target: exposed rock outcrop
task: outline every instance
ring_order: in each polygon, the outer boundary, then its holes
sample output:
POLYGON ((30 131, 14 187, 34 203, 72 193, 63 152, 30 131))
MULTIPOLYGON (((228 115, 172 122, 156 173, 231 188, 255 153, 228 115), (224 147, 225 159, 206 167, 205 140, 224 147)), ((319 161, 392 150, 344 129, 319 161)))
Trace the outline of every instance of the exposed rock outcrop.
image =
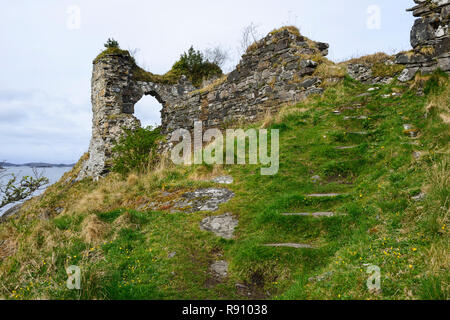
POLYGON ((405 65, 406 68, 398 79, 402 81, 408 81, 412 79, 418 70, 425 74, 429 73, 439 68, 450 73, 450 36, 449 32, 450 10, 450 0, 413 0, 417 5, 407 11, 413 11, 414 17, 419 17, 415 22, 411 32, 410 41, 413 48, 413 51, 399 53, 396 57, 396 63, 405 65))
POLYGON ((310 94, 323 92, 320 86, 321 80, 313 75, 323 56, 328 54, 328 44, 312 41, 300 35, 297 29, 288 27, 275 31, 250 47, 234 71, 200 89, 196 89, 184 76, 176 83, 162 81, 163 76, 142 77, 142 69, 136 66, 133 58, 125 51, 104 52, 94 62, 92 81, 92 102, 93 118, 92 137, 89 150, 89 157, 80 173, 79 178, 90 177, 96 178, 108 172, 114 143, 124 133, 123 129, 134 129, 140 125, 140 121, 133 116, 135 103, 145 95, 154 96, 162 105, 162 133, 169 134, 178 128, 192 129, 195 121, 202 121, 204 129, 223 126, 223 124, 240 120, 253 121, 266 114, 268 110, 275 110, 285 103, 294 103, 305 98, 310 94))
POLYGON ((238 224, 238 220, 234 218, 231 213, 227 213, 219 216, 208 217, 202 220, 199 227, 203 230, 213 232, 216 236, 221 237, 227 239, 233 239, 234 235, 234 230, 238 224))
POLYGON ((19 213, 23 205, 24 204, 20 203, 16 205, 15 205, 7 210, 2 214, 0 216, 0 223, 6 221, 8 218, 13 216, 19 213))
POLYGON ((181 194, 177 193, 169 193, 165 192, 159 196, 155 196, 152 200, 144 203, 137 208, 139 210, 152 210, 157 211, 164 210, 173 213, 180 212, 191 213, 201 211, 206 211, 213 212, 218 210, 220 204, 225 203, 232 199, 235 195, 233 191, 225 188, 208 188, 204 189, 198 189, 191 192, 186 192, 181 194))

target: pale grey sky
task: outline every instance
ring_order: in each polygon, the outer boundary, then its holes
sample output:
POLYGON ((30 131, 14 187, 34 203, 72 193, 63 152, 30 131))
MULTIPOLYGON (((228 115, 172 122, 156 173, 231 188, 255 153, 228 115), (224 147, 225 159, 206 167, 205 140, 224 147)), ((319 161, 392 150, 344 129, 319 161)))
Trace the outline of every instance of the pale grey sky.
MULTIPOLYGON (((21 162, 37 161, 74 163, 88 148, 91 131, 90 81, 93 59, 103 48, 104 43, 108 37, 114 37, 124 49, 140 49, 136 60, 148 70, 155 73, 165 73, 185 50, 192 45, 199 50, 218 45, 228 49, 233 55, 233 61, 229 63, 228 68, 240 58, 236 53, 243 28, 251 23, 258 25, 260 33, 264 35, 274 29, 286 24, 298 26, 303 34, 314 40, 330 43, 329 58, 336 61, 379 51, 391 53, 410 48, 409 35, 414 18, 404 10, 414 5, 412 0, 242 0, 213 1, 199 0, 184 1, 102 0, 39 0, 21 0, 13 1, 1 0, 2 9, 0 13, 0 40, 2 47, 0 54, 0 161, 21 162), (374 7, 380 10, 379 28, 374 28, 377 19, 367 21, 377 12, 369 9, 374 7), (78 9, 80 20, 76 19, 78 9)), ((144 124, 159 123, 160 106, 152 97, 145 97, 136 105, 136 114, 144 124)))

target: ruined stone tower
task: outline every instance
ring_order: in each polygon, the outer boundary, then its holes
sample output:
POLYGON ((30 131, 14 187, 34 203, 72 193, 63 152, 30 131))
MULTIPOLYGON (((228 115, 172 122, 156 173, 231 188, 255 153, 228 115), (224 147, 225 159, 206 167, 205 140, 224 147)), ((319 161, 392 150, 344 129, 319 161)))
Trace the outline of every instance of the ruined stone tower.
POLYGON ((137 69, 133 58, 125 51, 103 54, 94 61, 91 85, 91 96, 93 116, 92 131, 92 136, 89 149, 89 158, 83 165, 79 178, 90 177, 96 178, 108 172, 114 144, 124 132, 124 129, 134 129, 141 126, 140 122, 134 115, 134 105, 145 95, 154 96, 163 106, 162 115, 165 119, 165 106, 176 103, 180 103, 187 90, 194 90, 193 86, 182 77, 176 85, 138 81, 135 76, 137 69))

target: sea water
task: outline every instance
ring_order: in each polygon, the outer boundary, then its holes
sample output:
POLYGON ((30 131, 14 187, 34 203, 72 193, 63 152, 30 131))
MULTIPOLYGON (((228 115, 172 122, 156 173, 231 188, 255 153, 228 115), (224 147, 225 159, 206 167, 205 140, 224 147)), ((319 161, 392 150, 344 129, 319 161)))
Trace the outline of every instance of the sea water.
MULTIPOLYGON (((49 184, 45 185, 34 193, 30 198, 42 194, 45 190, 45 189, 56 182, 62 177, 64 173, 72 169, 71 167, 49 167, 47 168, 36 168, 39 174, 48 178, 49 180, 49 184)), ((29 167, 6 167, 5 170, 0 170, 0 185, 4 186, 11 178, 12 173, 17 177, 18 182, 24 176, 30 176, 34 177, 33 168, 29 167)), ((20 203, 24 201, 20 201, 8 205, 0 209, 0 216, 7 210, 20 203)), ((4 195, 0 191, 0 202, 4 195)))

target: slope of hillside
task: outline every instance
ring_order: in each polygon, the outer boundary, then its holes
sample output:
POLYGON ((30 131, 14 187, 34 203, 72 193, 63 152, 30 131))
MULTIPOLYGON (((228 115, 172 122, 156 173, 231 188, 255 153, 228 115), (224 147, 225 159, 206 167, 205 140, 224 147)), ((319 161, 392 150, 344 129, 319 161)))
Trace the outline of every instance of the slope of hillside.
POLYGON ((27 202, 19 216, 0 224, 0 297, 11 299, 55 298, 60 299, 430 299, 449 299, 449 153, 450 132, 448 127, 450 96, 448 76, 438 72, 429 77, 416 76, 415 83, 368 86, 347 78, 327 88, 322 96, 312 96, 300 104, 283 108, 280 113, 266 118, 263 123, 246 125, 255 128, 263 127, 280 130, 280 170, 276 176, 260 176, 259 165, 175 166, 166 162, 150 172, 132 173, 126 178, 113 174, 97 182, 89 180, 75 181, 80 163, 41 197, 27 202), (198 189, 210 187, 229 188, 235 195, 215 212, 174 213, 162 203, 155 212, 144 206, 163 195, 167 198, 198 189), (205 217, 231 213, 239 220, 234 239, 222 239, 198 226, 205 217), (66 268, 75 264, 82 269, 82 290, 68 290, 66 268), (381 290, 368 290, 366 283, 370 275, 366 272, 371 265, 380 267, 381 290), (227 275, 222 277, 211 272, 211 265, 218 261, 227 261, 229 265, 227 275), (230 175, 235 182, 225 186, 210 181, 212 177, 230 175), (267 244, 297 244, 286 247, 268 247, 267 244))

